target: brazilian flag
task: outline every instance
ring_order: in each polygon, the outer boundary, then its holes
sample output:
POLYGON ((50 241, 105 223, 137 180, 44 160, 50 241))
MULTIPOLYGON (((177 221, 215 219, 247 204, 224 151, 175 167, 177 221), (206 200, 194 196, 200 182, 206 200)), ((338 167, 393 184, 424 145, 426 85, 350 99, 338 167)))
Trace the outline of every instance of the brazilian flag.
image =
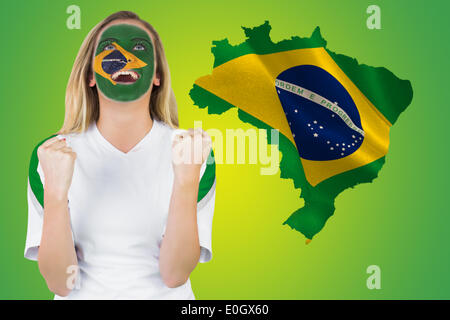
MULTIPOLYGON (((301 189, 301 196, 305 201, 305 205, 293 213, 284 223, 301 232, 309 241, 323 228, 327 220, 335 211, 334 200, 340 192, 361 183, 372 182, 384 164, 389 145, 389 130, 412 100, 412 87, 409 81, 400 79, 384 67, 372 67, 358 63, 356 59, 329 51, 318 26, 309 38, 294 37, 276 43, 272 42, 269 35, 271 28, 267 20, 263 25, 253 28, 243 28, 247 39, 239 45, 230 45, 227 39, 213 42, 212 52, 215 58, 212 74, 197 79, 190 93, 195 104, 202 108, 208 107, 208 112, 218 114, 234 107, 238 107, 240 120, 268 130, 277 128, 280 132, 279 147, 283 157, 280 164, 281 178, 293 179, 295 187, 301 189)), ((272 143, 268 132, 268 143, 272 143)))

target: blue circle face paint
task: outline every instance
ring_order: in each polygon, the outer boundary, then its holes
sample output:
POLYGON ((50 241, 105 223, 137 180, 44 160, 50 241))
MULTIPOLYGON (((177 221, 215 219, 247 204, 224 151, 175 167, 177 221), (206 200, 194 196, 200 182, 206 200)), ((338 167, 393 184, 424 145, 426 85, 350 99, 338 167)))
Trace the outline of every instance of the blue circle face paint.
POLYGON ((120 51, 116 50, 112 52, 103 59, 101 63, 103 69, 106 73, 111 75, 125 67, 127 63, 127 59, 126 58, 120 51))
POLYGON ((322 161, 339 159, 354 153, 362 144, 364 137, 364 133, 361 123, 359 112, 352 98, 345 88, 331 74, 319 67, 311 65, 303 65, 290 68, 279 74, 276 80, 276 88, 278 96, 283 108, 299 152, 300 157, 309 160, 322 161))

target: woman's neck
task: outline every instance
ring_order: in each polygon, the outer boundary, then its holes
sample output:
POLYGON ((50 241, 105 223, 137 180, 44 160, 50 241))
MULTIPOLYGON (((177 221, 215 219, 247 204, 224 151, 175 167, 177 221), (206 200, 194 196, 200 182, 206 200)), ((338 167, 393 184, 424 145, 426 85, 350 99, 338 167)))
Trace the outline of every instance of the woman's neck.
POLYGON ((145 137, 151 129, 153 125, 153 121, 150 116, 149 107, 149 95, 144 95, 143 97, 135 101, 125 103, 113 101, 101 96, 99 98, 99 105, 100 109, 99 118, 97 122, 97 127, 103 137, 119 150, 125 153, 129 151, 145 137))

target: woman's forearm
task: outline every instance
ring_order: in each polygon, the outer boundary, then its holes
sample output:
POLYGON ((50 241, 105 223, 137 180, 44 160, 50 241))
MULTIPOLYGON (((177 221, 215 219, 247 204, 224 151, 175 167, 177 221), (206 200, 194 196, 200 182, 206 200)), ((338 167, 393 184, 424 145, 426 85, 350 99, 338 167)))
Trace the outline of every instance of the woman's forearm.
POLYGON ((61 198, 53 194, 48 190, 44 190, 44 215, 42 236, 38 254, 39 269, 51 291, 60 296, 65 296, 69 294, 71 290, 68 284, 68 279, 70 275, 67 269, 71 266, 77 266, 77 260, 71 231, 67 197, 61 198))
POLYGON ((179 183, 175 178, 170 204, 165 234, 161 245, 159 263, 161 276, 168 287, 176 287, 185 283, 198 262, 200 255, 200 249, 197 224, 197 206, 198 184, 185 184, 179 183))

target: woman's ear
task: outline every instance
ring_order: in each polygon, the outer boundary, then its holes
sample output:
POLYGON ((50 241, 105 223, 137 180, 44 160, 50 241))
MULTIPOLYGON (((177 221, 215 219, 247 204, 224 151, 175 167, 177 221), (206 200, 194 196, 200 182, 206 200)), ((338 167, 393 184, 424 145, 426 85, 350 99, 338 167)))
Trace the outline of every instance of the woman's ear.
POLYGON ((158 86, 160 85, 160 78, 158 74, 155 74, 155 76, 153 80, 153 85, 158 86))
POLYGON ((95 78, 92 72, 91 74, 90 72, 89 77, 89 87, 94 87, 96 84, 95 78))

